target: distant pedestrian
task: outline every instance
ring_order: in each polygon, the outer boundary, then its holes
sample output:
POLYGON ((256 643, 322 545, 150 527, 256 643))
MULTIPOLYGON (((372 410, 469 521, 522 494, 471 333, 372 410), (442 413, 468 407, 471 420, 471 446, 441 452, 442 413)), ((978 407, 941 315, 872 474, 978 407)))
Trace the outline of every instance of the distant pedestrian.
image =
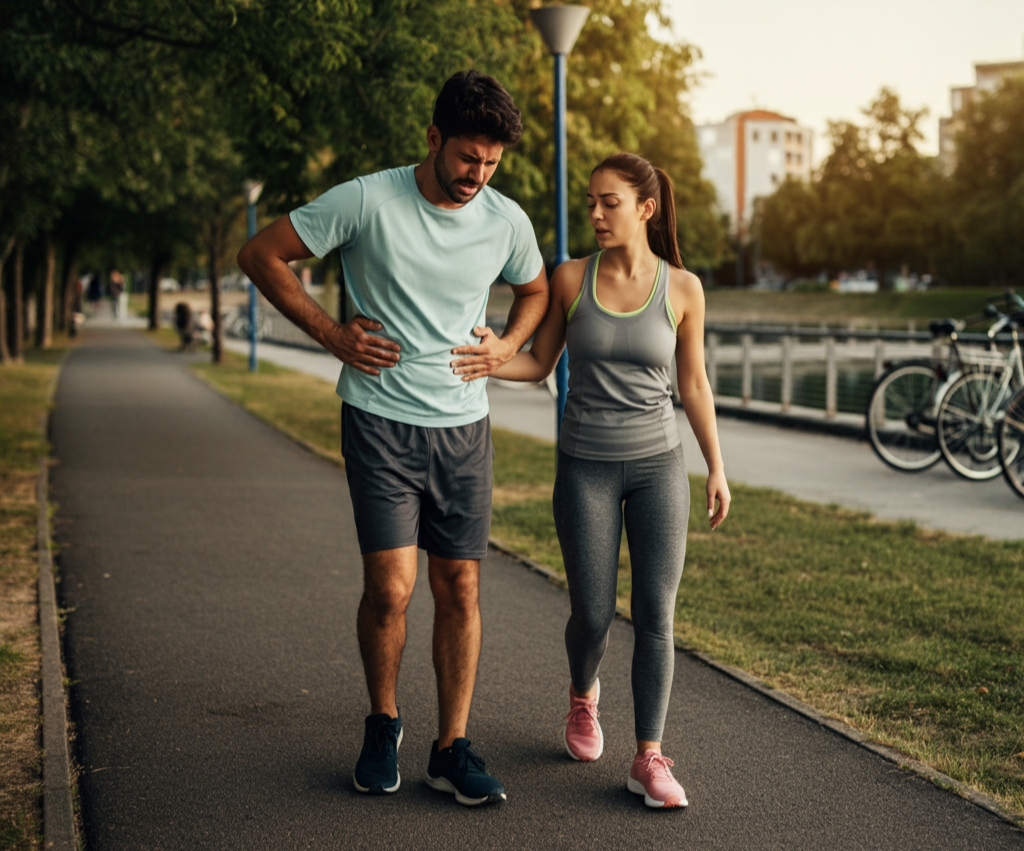
MULTIPOLYGON (((686 807, 687 798, 661 748, 674 668, 673 622, 676 596, 683 568, 689 507, 689 489, 672 402, 669 367, 675 358, 681 402, 708 466, 707 505, 711 530, 717 528, 727 515, 731 501, 719 444, 713 400, 703 356, 704 297, 699 278, 684 270, 677 243, 674 193, 669 177, 640 156, 619 153, 601 162, 592 172, 587 199, 590 219, 600 251, 586 259, 566 261, 552 274, 552 301, 530 349, 492 374, 504 379, 539 381, 550 373, 566 344, 569 352, 569 390, 561 429, 553 507, 570 592, 571 612, 565 634, 571 680, 564 741, 570 756, 588 762, 602 755, 605 738, 598 720, 599 668, 616 608, 618 559, 624 515, 631 562, 631 614, 635 635, 632 675, 636 752, 626 784, 651 807, 686 807)), ((486 342, 490 329, 478 329, 486 342)))
POLYGON ((364 591, 356 620, 371 709, 364 726, 364 742, 352 779, 360 792, 391 793, 400 787, 397 752, 404 733, 396 699, 397 678, 405 640, 405 617, 417 571, 417 545, 427 551, 430 585, 435 605, 433 656, 438 689, 439 729, 427 763, 427 783, 468 805, 505 800, 505 791, 471 747, 466 732, 481 643, 479 560, 486 554, 491 509, 492 451, 485 382, 469 386, 453 373, 452 354, 455 347, 472 356, 458 369, 481 378, 512 358, 536 327, 548 306, 547 278, 530 221, 515 203, 486 186, 506 147, 516 144, 522 133, 521 117, 509 94, 493 78, 471 71, 453 75, 441 89, 426 136, 429 154, 419 165, 387 170, 341 184, 257 234, 239 253, 238 264, 280 311, 344 363, 337 390, 342 399, 342 447, 364 567, 364 591), (307 295, 288 262, 323 255, 338 247, 356 318, 339 325, 307 295), (491 335, 477 344, 473 329, 483 323, 490 284, 502 277, 513 286, 514 301, 503 338, 491 335))

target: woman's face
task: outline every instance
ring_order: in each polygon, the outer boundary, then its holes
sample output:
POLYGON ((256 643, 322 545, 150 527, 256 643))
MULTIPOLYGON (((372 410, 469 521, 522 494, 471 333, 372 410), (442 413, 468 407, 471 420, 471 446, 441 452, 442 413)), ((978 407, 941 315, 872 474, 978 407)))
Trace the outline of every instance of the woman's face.
POLYGON ((646 223, 653 211, 654 202, 640 203, 635 189, 614 171, 602 170, 591 175, 587 198, 588 211, 598 245, 603 249, 627 244, 641 233, 646 240, 646 223))

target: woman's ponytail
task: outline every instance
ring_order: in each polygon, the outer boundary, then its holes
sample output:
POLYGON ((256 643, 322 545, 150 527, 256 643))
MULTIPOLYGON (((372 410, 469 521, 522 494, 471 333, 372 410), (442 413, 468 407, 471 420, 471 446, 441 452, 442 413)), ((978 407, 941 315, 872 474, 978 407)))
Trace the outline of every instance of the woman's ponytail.
POLYGON ((671 265, 681 269, 684 268, 678 245, 674 189, 671 179, 661 168, 653 167, 659 183, 658 209, 653 217, 647 222, 648 241, 655 254, 663 258, 671 265))
POLYGON ((615 172, 634 188, 641 203, 650 198, 656 201, 656 211, 647 224, 648 242, 653 252, 677 268, 684 268, 679 250, 676 228, 676 216, 673 184, 668 175, 662 170, 653 166, 648 160, 633 154, 619 153, 608 157, 593 169, 593 173, 607 169, 615 172))

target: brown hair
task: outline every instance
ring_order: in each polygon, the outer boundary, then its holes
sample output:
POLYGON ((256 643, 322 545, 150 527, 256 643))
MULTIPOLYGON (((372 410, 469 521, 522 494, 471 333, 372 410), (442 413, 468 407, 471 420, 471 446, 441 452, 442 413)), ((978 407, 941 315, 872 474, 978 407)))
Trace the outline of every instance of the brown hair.
POLYGON ((664 171, 654 166, 644 158, 630 153, 617 153, 606 158, 593 169, 592 174, 604 170, 614 171, 635 190, 641 203, 652 197, 656 203, 655 212, 647 223, 648 242, 653 252, 677 268, 684 269, 679 249, 676 228, 674 189, 671 179, 664 171))

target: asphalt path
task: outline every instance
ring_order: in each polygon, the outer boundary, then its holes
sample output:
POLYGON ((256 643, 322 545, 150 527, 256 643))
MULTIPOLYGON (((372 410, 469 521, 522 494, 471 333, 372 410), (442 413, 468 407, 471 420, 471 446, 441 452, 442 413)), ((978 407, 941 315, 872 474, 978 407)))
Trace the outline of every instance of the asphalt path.
POLYGON ((423 783, 435 723, 436 699, 430 657, 432 605, 422 570, 411 607, 398 697, 406 729, 400 755, 402 788, 389 798, 359 796, 350 784, 367 706, 354 624, 362 574, 344 475, 210 390, 186 370, 186 357, 160 350, 134 331, 86 330, 62 369, 51 426, 54 459, 52 482, 70 694, 86 849, 481 849, 674 848, 701 849, 1020 849, 1024 834, 993 814, 907 771, 687 654, 679 653, 664 746, 691 801, 686 811, 651 811, 624 787, 633 747, 629 668, 632 628, 616 620, 601 675, 605 753, 595 764, 574 763, 560 745, 568 679, 562 637, 569 602, 564 591, 496 551, 484 561, 481 599, 485 636, 468 737, 509 791, 507 804, 467 809, 423 783))

